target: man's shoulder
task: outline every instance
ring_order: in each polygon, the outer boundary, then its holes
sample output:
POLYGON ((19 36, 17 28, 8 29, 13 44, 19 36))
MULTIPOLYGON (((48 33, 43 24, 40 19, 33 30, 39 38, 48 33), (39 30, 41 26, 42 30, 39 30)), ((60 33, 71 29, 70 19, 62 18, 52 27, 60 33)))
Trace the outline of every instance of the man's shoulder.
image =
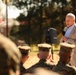
POLYGON ((74 66, 67 65, 66 68, 68 70, 76 71, 76 67, 74 66))
POLYGON ((64 67, 63 66, 63 71, 64 71, 68 74, 72 75, 76 75, 76 68, 73 66, 68 65, 64 67))
POLYGON ((50 66, 54 67, 56 65, 54 61, 50 61, 48 60, 45 62, 48 66, 49 64, 49 68, 50 66))
POLYGON ((34 68, 43 67, 48 67, 52 68, 55 64, 52 62, 44 61, 42 60, 40 61, 32 66, 31 65, 30 69, 34 68))
POLYGON ((51 62, 47 63, 45 60, 45 63, 42 59, 42 61, 40 61, 29 68, 28 67, 27 72, 32 72, 37 68, 41 68, 39 67, 44 68, 48 68, 46 69, 50 70, 56 65, 49 63, 51 62))
POLYGON ((71 73, 76 73, 76 68, 74 66, 66 65, 61 65, 59 64, 54 67, 53 68, 54 71, 61 72, 70 73, 73 72, 71 73))
POLYGON ((70 75, 68 74, 72 75, 76 75, 76 68, 72 66, 68 65, 61 65, 59 64, 55 66, 55 68, 54 66, 52 70, 60 73, 64 75, 70 75))
POLYGON ((39 63, 37 63, 28 68, 26 72, 29 73, 33 73, 34 72, 34 68, 35 70, 38 66, 39 68, 39 63))

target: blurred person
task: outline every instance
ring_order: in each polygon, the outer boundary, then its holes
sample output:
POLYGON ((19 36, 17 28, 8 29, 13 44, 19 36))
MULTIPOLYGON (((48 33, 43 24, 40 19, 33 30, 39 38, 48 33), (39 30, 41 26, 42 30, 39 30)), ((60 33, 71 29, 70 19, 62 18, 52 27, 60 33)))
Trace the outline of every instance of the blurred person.
POLYGON ((66 16, 65 20, 66 26, 63 31, 63 35, 60 41, 61 42, 67 42, 73 44, 75 44, 75 47, 73 51, 72 52, 72 56, 70 62, 71 65, 76 66, 76 26, 75 19, 75 15, 71 13, 68 13, 66 16))
POLYGON ((46 43, 40 43, 42 44, 38 44, 39 51, 37 55, 39 59, 39 62, 27 69, 27 72, 31 72, 32 73, 35 69, 41 67, 49 69, 48 70, 52 69, 55 64, 54 62, 50 62, 48 59, 51 54, 51 45, 46 43))
POLYGON ((17 42, 17 46, 23 45, 26 44, 24 40, 18 40, 17 42))
POLYGON ((34 73, 34 75, 62 75, 58 73, 51 70, 49 70, 45 68, 37 68, 34 73))
POLYGON ((49 70, 45 68, 36 68, 34 72, 32 73, 27 73, 23 75, 64 75, 59 73, 58 73, 51 70, 49 70))
POLYGON ((69 62, 71 58, 71 54, 73 49, 74 49, 75 45, 66 43, 60 43, 60 47, 59 56, 60 58, 58 63, 56 63, 58 64, 54 66, 52 70, 56 72, 61 73, 64 75, 76 75, 76 68, 74 66, 70 66, 69 63, 69 62))
POLYGON ((18 47, 22 55, 20 66, 20 69, 21 75, 25 73, 26 71, 26 69, 23 65, 27 60, 29 58, 30 46, 29 46, 26 44, 19 46, 18 47))
POLYGON ((8 38, 4 36, 1 34, 0 35, 0 75, 20 75, 20 66, 21 54, 19 50, 15 44, 13 43, 15 42, 13 42, 8 38))

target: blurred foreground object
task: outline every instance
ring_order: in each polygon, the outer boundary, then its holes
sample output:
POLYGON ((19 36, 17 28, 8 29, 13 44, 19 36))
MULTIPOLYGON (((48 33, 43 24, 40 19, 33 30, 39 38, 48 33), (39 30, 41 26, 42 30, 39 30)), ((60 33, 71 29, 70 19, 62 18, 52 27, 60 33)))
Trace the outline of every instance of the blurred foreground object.
POLYGON ((16 46, 10 39, 5 37, 1 34, 0 35, 0 75, 20 75, 20 66, 21 54, 19 50, 16 46))
POLYGON ((17 43, 18 46, 24 45, 25 43, 25 41, 23 40, 18 40, 17 43))
POLYGON ((60 74, 51 70, 47 70, 46 68, 40 68, 42 67, 35 69, 34 73, 26 73, 23 75, 62 75, 64 74, 60 74))

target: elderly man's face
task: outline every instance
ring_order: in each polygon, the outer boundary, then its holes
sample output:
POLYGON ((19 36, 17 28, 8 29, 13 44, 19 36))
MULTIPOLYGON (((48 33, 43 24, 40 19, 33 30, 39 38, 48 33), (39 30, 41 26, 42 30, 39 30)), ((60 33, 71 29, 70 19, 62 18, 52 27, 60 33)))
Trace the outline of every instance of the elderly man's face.
POLYGON ((72 17, 67 16, 65 20, 65 22, 67 26, 68 27, 72 26, 75 22, 74 18, 72 17))

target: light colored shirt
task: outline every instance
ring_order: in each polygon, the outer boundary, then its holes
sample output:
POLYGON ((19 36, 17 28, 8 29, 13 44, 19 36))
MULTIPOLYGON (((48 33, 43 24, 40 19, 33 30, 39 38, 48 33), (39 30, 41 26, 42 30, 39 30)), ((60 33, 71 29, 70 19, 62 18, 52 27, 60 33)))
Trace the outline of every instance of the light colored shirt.
POLYGON ((74 26, 73 24, 72 26, 68 28, 65 34, 65 37, 69 38, 71 32, 74 26))

